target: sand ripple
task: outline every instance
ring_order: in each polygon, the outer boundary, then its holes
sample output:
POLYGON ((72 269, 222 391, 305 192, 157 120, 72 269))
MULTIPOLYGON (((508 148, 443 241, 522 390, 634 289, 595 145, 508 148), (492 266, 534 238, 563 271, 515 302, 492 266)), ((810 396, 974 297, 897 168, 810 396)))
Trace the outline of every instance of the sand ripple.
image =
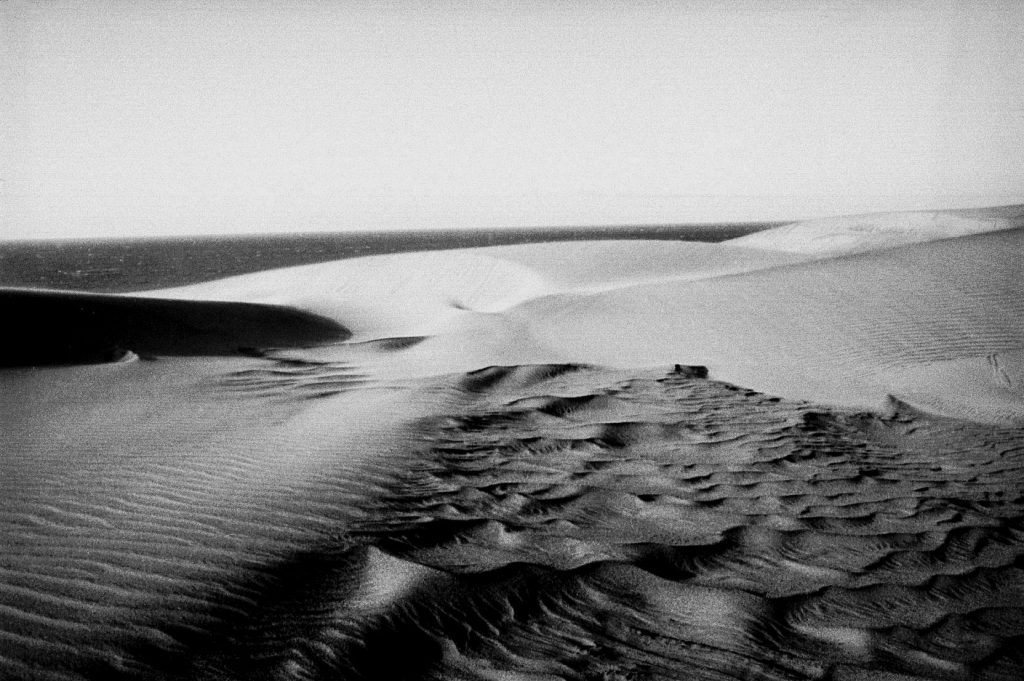
POLYGON ((0 560, 0 675, 5 678, 334 679, 1017 679, 1024 675, 1024 431, 926 415, 896 400, 886 417, 789 401, 708 379, 702 368, 615 371, 579 365, 497 367, 408 386, 360 388, 348 367, 255 360, 202 385, 213 410, 224 390, 245 392, 255 423, 273 421, 276 432, 310 432, 308 419, 358 413, 358 401, 410 391, 430 395, 434 409, 373 424, 384 403, 365 408, 363 432, 324 433, 315 460, 267 469, 284 441, 254 437, 243 447, 140 456, 135 467, 99 452, 66 460, 0 503, 5 552, 0 560), (354 462, 327 455, 331 447, 365 449, 354 462), (290 401, 320 410, 302 415, 272 405, 290 401), (387 452, 374 452, 374 433, 390 438, 387 452), (309 403, 326 384, 337 393, 309 403))

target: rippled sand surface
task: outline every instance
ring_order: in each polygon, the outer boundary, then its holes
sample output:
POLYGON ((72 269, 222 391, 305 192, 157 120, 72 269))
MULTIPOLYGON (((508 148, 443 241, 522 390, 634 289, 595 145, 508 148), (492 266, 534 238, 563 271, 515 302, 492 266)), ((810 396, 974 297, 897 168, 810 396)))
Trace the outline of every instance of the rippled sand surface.
POLYGON ((35 370, 14 356, 34 348, 13 342, 0 379, 0 679, 833 679, 1024 679, 1024 410, 1019 210, 993 213, 864 218, 778 229, 735 244, 544 244, 367 258, 257 274, 189 288, 83 301, 117 313, 98 326, 88 352, 35 370), (108 345, 123 349, 116 363, 101 363, 108 345), (264 348, 235 340, 272 337, 264 348), (164 326, 128 329, 157 318, 164 326))

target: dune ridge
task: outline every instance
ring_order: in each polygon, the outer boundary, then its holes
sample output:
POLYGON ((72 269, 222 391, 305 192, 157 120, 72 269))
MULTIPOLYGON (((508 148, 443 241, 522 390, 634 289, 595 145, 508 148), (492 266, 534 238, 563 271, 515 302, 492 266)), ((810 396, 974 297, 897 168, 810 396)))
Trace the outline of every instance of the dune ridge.
POLYGON ((121 296, 12 291, 9 300, 53 311, 47 325, 4 343, 18 362, 37 351, 42 369, 0 369, 0 679, 228 679, 699 680, 1015 680, 1024 677, 1024 322, 1021 228, 1018 207, 938 216, 860 218, 813 226, 824 240, 799 252, 786 250, 798 227, 747 245, 628 242, 536 244, 366 258, 251 274, 214 283, 121 296), (111 347, 155 361, 105 363, 111 347), (75 353, 66 348, 68 329, 86 329, 75 353))
POLYGON ((989 422, 1017 422, 1024 418, 1024 395, 1017 357, 1024 349, 1024 310, 1019 293, 1024 276, 1018 254, 1024 251, 1024 228, 1017 228, 930 241, 882 246, 863 252, 793 254, 722 244, 620 242, 545 244, 369 258, 239 277, 213 285, 153 292, 149 295, 210 300, 251 297, 262 303, 291 306, 338 321, 353 331, 353 343, 415 336, 424 340, 400 352, 358 352, 348 343, 296 353, 295 357, 359 362, 367 373, 388 377, 435 375, 502 363, 577 362, 636 368, 677 361, 708 366, 716 377, 765 392, 854 408, 882 409, 890 394, 939 413, 989 422), (978 362, 987 357, 1005 357, 1009 373, 995 375, 978 362), (962 397, 952 394, 947 377, 955 373, 962 397))
MULTIPOLYGON (((185 388, 208 402, 191 438, 172 424, 146 442, 99 452, 105 433, 80 431, 69 458, 38 459, 48 440, 19 447, 34 464, 33 485, 5 483, 0 519, 9 548, 0 567, 0 668, 6 676, 29 679, 452 678, 668 678, 853 679, 889 671, 905 678, 1015 679, 1023 671, 1024 601, 1021 429, 964 424, 895 404, 888 417, 791 402, 707 378, 702 367, 620 372, 577 364, 501 367, 294 402, 253 394, 237 413, 237 396, 225 401, 209 383, 185 388), (365 414, 324 433, 325 418, 359 409, 365 414), (111 476, 128 459, 134 472, 114 485, 111 476), (275 432, 271 446, 250 445, 275 432)), ((231 367, 271 361, 219 359, 204 369, 228 379, 231 367)), ((72 394, 67 409, 94 409, 72 394)))
POLYGON ((374 256, 232 277, 212 283, 145 292, 148 297, 213 301, 248 300, 295 307, 341 321, 354 332, 356 341, 390 337, 440 333, 467 312, 500 313, 520 303, 553 294, 602 291, 640 283, 706 277, 770 267, 802 260, 799 256, 740 248, 723 248, 716 244, 632 240, 628 241, 564 242, 374 256))
POLYGON ((998 208, 868 214, 802 221, 727 240, 725 244, 776 251, 810 254, 831 255, 861 252, 909 244, 1024 227, 1024 206, 1017 205, 998 208))
POLYGON ((0 335, 0 367, 13 367, 110 362, 122 359, 131 352, 134 356, 175 355, 223 355, 259 347, 290 347, 344 340, 352 335, 338 322, 293 308, 233 301, 229 302, 174 300, 141 297, 23 289, 0 289, 0 303, 10 332, 0 335))
MULTIPOLYGON (((1018 254, 1024 251, 1024 230, 1016 229, 795 264, 779 268, 685 282, 624 288, 596 296, 551 296, 526 303, 509 314, 526 325, 529 335, 543 345, 575 353, 591 362, 634 366, 677 360, 708 365, 714 376, 773 394, 859 408, 878 408, 887 395, 903 396, 947 393, 948 385, 935 387, 928 372, 911 370, 959 360, 1020 352, 1024 344, 1024 304, 1019 293, 1024 274, 1018 254)), ((996 383, 986 369, 962 376, 961 384, 980 394, 998 393, 1017 406, 988 414, 983 403, 957 405, 955 396, 945 395, 945 413, 986 420, 1024 419, 1020 378, 1014 367, 1014 378, 996 383)))

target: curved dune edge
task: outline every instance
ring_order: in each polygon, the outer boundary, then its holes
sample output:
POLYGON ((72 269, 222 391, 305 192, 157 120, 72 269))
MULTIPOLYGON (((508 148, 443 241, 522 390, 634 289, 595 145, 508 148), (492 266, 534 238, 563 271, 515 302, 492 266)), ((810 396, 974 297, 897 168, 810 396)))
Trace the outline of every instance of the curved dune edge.
POLYGON ((926 679, 1019 679, 1024 670, 1020 641, 1024 633, 1024 503, 1024 431, 933 417, 896 403, 887 417, 788 401, 707 379, 704 368, 615 371, 577 365, 493 367, 458 375, 347 390, 342 366, 261 359, 208 358, 151 363, 119 373, 90 366, 7 377, 28 386, 6 412, 15 417, 3 433, 0 526, 7 549, 0 567, 0 676, 23 679, 463 678, 852 679, 887 673, 926 679), (48 401, 64 418, 46 420, 32 400, 48 401))
POLYGON ((292 306, 341 321, 353 332, 355 341, 441 333, 467 317, 467 313, 497 314, 525 302, 550 295, 599 292, 648 283, 698 279, 780 266, 804 260, 800 256, 706 243, 632 240, 626 241, 562 242, 381 255, 269 271, 184 287, 144 292, 148 297, 220 301, 242 300, 292 306))
MULTIPOLYGON (((848 254, 793 254, 724 245, 623 242, 522 246, 359 260, 264 273, 148 296, 104 297, 122 314, 240 309, 237 299, 352 328, 348 341, 238 356, 237 332, 225 318, 224 354, 190 347, 161 361, 0 372, 0 678, 31 679, 652 679, 1020 679, 1024 674, 1024 435, 1020 407, 1024 365, 1019 228, 848 254)), ((268 321, 261 306, 252 320, 257 331, 268 321)))
MULTIPOLYGON (((147 295, 208 300, 248 300, 290 306, 338 321, 354 333, 350 343, 294 353, 294 357, 358 362, 367 373, 386 378, 439 375, 497 364, 580 362, 631 368, 678 362, 707 365, 716 377, 770 394, 860 409, 882 409, 890 394, 941 414, 995 423, 1024 421, 1022 382, 994 383, 986 370, 966 370, 990 356, 1007 356, 1024 351, 1024 304, 1018 290, 1024 278, 1018 256, 1024 249, 1024 229, 1017 228, 894 246, 891 240, 873 241, 871 251, 787 253, 721 244, 672 243, 647 241, 541 244, 373 257, 273 271, 147 295), (421 342, 396 351, 388 338, 422 338, 421 342)), ((923 226, 947 220, 989 227, 1017 221, 1016 207, 987 212, 989 223, 967 211, 874 218, 878 234, 924 237, 923 226)), ((928 235, 949 236, 939 228, 928 235)))
POLYGON ((1024 393, 1018 380, 1001 386, 993 383, 990 372, 957 370, 959 385, 943 370, 979 358, 1020 353, 1024 346, 1024 299, 1018 293, 1024 279, 1018 254, 1024 251, 1024 230, 1019 229, 918 244, 697 281, 637 286, 589 296, 551 296, 522 304, 507 315, 524 328, 523 335, 571 359, 615 366, 639 366, 678 359, 690 364, 707 364, 715 377, 767 393, 854 408, 876 409, 889 394, 931 395, 946 415, 996 422, 1024 421, 1024 393), (964 411, 943 396, 952 389, 983 398, 964 411), (987 402, 1001 406, 989 411, 987 402))
POLYGON ((14 367, 113 362, 148 356, 185 355, 225 355, 265 347, 292 347, 343 341, 351 335, 339 322, 296 309, 252 303, 182 300, 24 289, 0 289, 0 305, 8 331, 0 335, 0 367, 14 367))
POLYGON ((775 251, 830 256, 868 251, 910 244, 1024 227, 1024 205, 997 208, 869 214, 802 221, 727 240, 724 244, 775 251))

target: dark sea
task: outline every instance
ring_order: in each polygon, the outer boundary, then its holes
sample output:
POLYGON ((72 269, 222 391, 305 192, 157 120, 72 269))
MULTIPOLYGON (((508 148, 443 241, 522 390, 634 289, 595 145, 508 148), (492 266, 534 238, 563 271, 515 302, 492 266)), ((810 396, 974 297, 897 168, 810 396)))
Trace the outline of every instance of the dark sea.
POLYGON ((720 242, 783 224, 774 222, 693 225, 669 225, 511 229, 317 233, 246 236, 212 236, 177 238, 13 241, 0 244, 0 287, 25 287, 100 292, 128 292, 184 285, 262 270, 379 254, 557 241, 632 239, 720 242))

